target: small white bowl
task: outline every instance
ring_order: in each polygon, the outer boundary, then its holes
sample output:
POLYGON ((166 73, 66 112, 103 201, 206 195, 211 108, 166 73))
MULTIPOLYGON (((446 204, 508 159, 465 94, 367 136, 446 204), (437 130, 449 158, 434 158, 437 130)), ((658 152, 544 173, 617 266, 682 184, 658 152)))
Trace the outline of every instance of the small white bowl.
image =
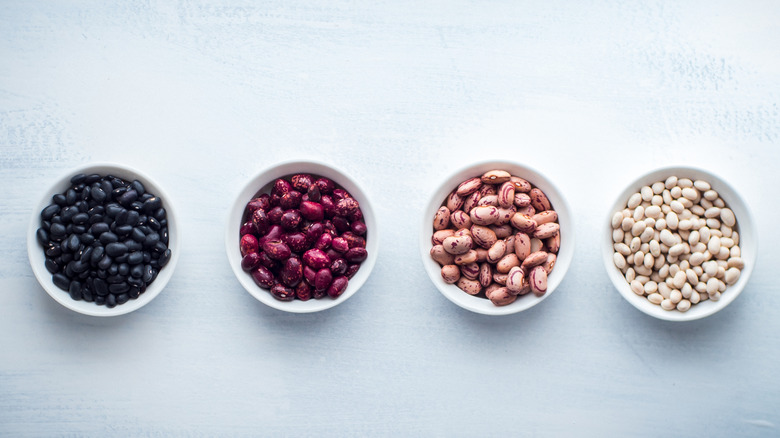
POLYGON ((422 214, 419 239, 420 252, 425 269, 432 282, 445 297, 462 308, 485 315, 502 315, 513 314, 533 307, 551 295, 562 281, 571 263, 574 251, 574 228, 568 204, 558 188, 547 178, 539 172, 525 165, 508 161, 488 161, 470 165, 445 178, 431 196, 422 214), (431 240, 433 233, 432 223, 435 213, 445 202, 448 195, 463 181, 469 178, 480 176, 486 172, 495 169, 503 170, 527 180, 544 192, 558 214, 561 233, 561 245, 554 268, 548 278, 547 292, 540 297, 530 294, 523 295, 507 306, 496 306, 488 299, 470 295, 460 289, 456 285, 445 283, 441 276, 441 266, 431 258, 430 253, 432 246, 431 240))
POLYGON ((293 313, 309 313, 325 310, 339 305, 354 295, 367 280, 375 265, 377 257, 379 236, 376 218, 369 198, 355 181, 342 171, 326 163, 310 160, 308 161, 288 161, 275 164, 263 170, 246 183, 237 196, 229 212, 225 238, 228 260, 236 277, 241 284, 253 297, 272 308, 293 313), (320 299, 281 301, 273 297, 269 291, 261 288, 255 283, 250 274, 241 268, 241 256, 239 246, 242 220, 247 203, 261 193, 269 193, 272 185, 276 179, 299 173, 305 173, 328 178, 348 192, 359 202, 363 215, 363 220, 367 226, 366 245, 368 256, 357 272, 349 281, 347 289, 336 300, 327 296, 320 299))
POLYGON ((44 194, 34 208, 28 230, 27 243, 28 257, 35 276, 40 284, 53 299, 67 308, 85 315, 106 317, 127 314, 140 308, 152 301, 164 288, 172 276, 179 258, 180 246, 176 216, 169 196, 157 183, 144 173, 124 165, 109 163, 93 163, 70 170, 58 179, 54 183, 44 194), (90 302, 73 300, 68 293, 55 286, 52 280, 52 276, 45 267, 45 255, 43 249, 36 239, 36 233, 40 225, 40 215, 42 210, 52 203, 52 196, 66 191, 71 185, 70 181, 73 176, 81 173, 86 174, 114 175, 130 182, 137 179, 143 184, 146 190, 161 198, 167 215, 169 236, 168 246, 171 251, 171 258, 164 268, 160 270, 157 277, 137 299, 132 299, 123 304, 110 308, 90 302))
POLYGON ((646 174, 629 183, 613 203, 604 222, 602 242, 602 258, 608 275, 620 294, 632 305, 646 314, 662 320, 675 321, 688 321, 700 319, 711 315, 723 309, 736 299, 743 290, 750 277, 756 262, 757 244, 756 230, 752 214, 748 207, 732 186, 718 176, 704 170, 691 167, 682 166, 661 168, 646 174), (612 235, 611 218, 616 211, 620 211, 625 207, 629 197, 640 190, 643 186, 650 185, 658 181, 664 181, 671 176, 695 180, 700 179, 709 183, 719 194, 736 216, 740 240, 741 257, 746 263, 736 284, 727 287, 718 301, 707 300, 694 305, 685 313, 675 310, 667 311, 632 292, 621 271, 614 265, 613 258, 614 253, 612 235))

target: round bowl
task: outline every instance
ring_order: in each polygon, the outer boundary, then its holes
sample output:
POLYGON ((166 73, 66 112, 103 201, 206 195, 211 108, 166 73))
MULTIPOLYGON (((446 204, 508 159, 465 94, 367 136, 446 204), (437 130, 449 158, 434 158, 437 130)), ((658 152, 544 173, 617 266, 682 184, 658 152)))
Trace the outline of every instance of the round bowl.
POLYGON ((377 257, 379 237, 376 217, 369 198, 356 182, 345 173, 332 165, 307 159, 306 161, 288 161, 275 164, 260 172, 246 183, 234 200, 228 215, 225 239, 228 260, 236 277, 241 284, 253 297, 272 308, 293 313, 308 313, 322 311, 336 306, 344 302, 355 294, 367 280, 375 265, 377 257), (354 197, 359 203, 367 229, 366 247, 368 256, 354 276, 350 279, 346 290, 337 298, 324 297, 320 299, 281 301, 273 297, 268 290, 260 288, 254 281, 249 273, 242 270, 239 245, 242 220, 247 203, 257 195, 270 192, 272 184, 276 179, 299 173, 306 173, 331 179, 354 197))
POLYGON ((684 166, 660 168, 644 175, 629 183, 612 204, 607 217, 604 222, 602 241, 602 257, 608 276, 622 297, 636 308, 646 314, 659 319, 671 321, 688 321, 700 319, 711 315, 723 309, 736 299, 743 290, 750 277, 756 262, 757 248, 756 230, 752 214, 748 207, 732 186, 720 177, 702 169, 684 166), (736 284, 727 287, 718 301, 706 300, 694 305, 685 313, 675 310, 667 311, 632 292, 621 271, 614 265, 613 258, 614 251, 613 246, 611 220, 613 213, 625 208, 628 198, 644 186, 667 179, 670 175, 693 180, 701 179, 708 182, 732 210, 737 218, 737 226, 740 236, 741 257, 746 263, 736 284))
POLYGON ((425 270, 437 289, 448 299, 462 308, 485 315, 504 315, 513 314, 531 308, 547 298, 554 292, 563 279, 570 266, 574 251, 574 229, 569 206, 559 189, 546 177, 538 171, 525 165, 508 161, 486 161, 467 166, 446 177, 437 187, 429 199, 421 218, 419 241, 420 252, 425 270), (554 268, 548 277, 547 292, 540 297, 530 294, 520 296, 511 304, 504 306, 496 306, 488 299, 470 295, 460 289, 454 284, 445 283, 441 276, 441 266, 431 258, 430 253, 432 246, 431 240, 433 232, 432 224, 435 213, 444 203, 448 195, 463 181, 469 178, 480 176, 488 170, 501 169, 527 180, 544 192, 550 201, 559 218, 561 238, 561 245, 554 268))
POLYGON ((154 299, 164 288, 172 276, 179 257, 180 245, 176 215, 169 196, 158 183, 145 174, 128 166, 111 163, 93 163, 70 170, 55 181, 43 195, 33 210, 28 230, 27 243, 28 257, 35 276, 46 292, 56 301, 67 308, 85 315, 106 317, 127 314, 144 306, 154 299), (36 232, 40 225, 40 215, 42 210, 51 203, 52 196, 65 191, 71 186, 70 181, 71 177, 81 173, 88 174, 114 175, 128 181, 139 180, 148 190, 161 198, 167 215, 169 234, 169 242, 168 246, 171 250, 171 258, 164 268, 160 270, 157 277, 137 299, 132 299, 123 304, 110 308, 90 302, 73 300, 68 293, 55 286, 52 280, 52 276, 45 267, 45 252, 36 239, 36 232))

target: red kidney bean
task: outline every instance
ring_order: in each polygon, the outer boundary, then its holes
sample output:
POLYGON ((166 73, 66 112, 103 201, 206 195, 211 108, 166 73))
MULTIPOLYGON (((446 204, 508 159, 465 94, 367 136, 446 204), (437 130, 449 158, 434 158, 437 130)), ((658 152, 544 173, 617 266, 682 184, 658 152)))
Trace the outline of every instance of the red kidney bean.
POLYGON ((318 270, 316 274, 314 283, 314 287, 316 291, 322 291, 327 290, 331 283, 333 279, 332 273, 328 268, 323 268, 318 270))
POLYGON ((241 237, 240 244, 240 251, 243 257, 250 253, 257 253, 259 250, 259 246, 257 238, 251 234, 246 234, 241 237))
POLYGON ((355 264, 349 264, 346 271, 345 276, 349 279, 350 279, 357 273, 360 268, 361 263, 357 263, 355 264))
POLYGON ((335 216, 330 220, 338 233, 344 233, 350 229, 350 224, 346 217, 340 216, 335 216))
POLYGON ((334 250, 333 248, 329 248, 329 249, 325 251, 326 256, 331 260, 334 260, 343 257, 343 254, 334 250))
POLYGON ((323 194, 320 199, 320 203, 323 207, 325 218, 331 218, 337 214, 336 209, 336 205, 333 200, 331 196, 323 194))
POLYGON ((252 277, 256 284, 262 288, 266 289, 270 289, 274 284, 274 276, 272 272, 267 268, 263 266, 258 266, 252 273, 252 277))
POLYGON ((316 242, 320 235, 322 235, 324 231, 324 227, 322 223, 313 223, 306 231, 306 240, 307 244, 311 246, 316 242))
POLYGON ((358 263, 366 260, 367 256, 367 249, 359 247, 354 247, 356 248, 351 248, 344 254, 344 258, 351 263, 358 263))
POLYGON ((302 200, 302 195, 300 192, 293 190, 281 196, 279 203, 279 206, 286 210, 296 208, 299 206, 302 200))
POLYGON ((270 291, 273 296, 277 299, 281 301, 292 301, 295 297, 295 293, 294 289, 287 287, 280 283, 276 283, 271 287, 270 291))
POLYGON ((336 188, 332 191, 332 195, 335 202, 337 203, 343 199, 347 198, 351 198, 351 197, 348 192, 344 191, 346 190, 336 188))
POLYGON ((268 269, 273 271, 278 269, 278 265, 276 261, 269 257, 267 253, 263 252, 260 252, 259 255, 260 264, 268 269))
POLYGON ((280 206, 275 206, 271 210, 267 212, 267 215, 271 224, 276 225, 280 224, 282 217, 284 213, 284 209, 280 206))
POLYGON ((265 195, 265 198, 261 197, 253 198, 255 199, 250 200, 246 207, 246 215, 250 216, 257 210, 267 210, 270 206, 270 197, 267 195, 265 195))
POLYGON ((262 246, 263 252, 267 254, 271 259, 276 260, 285 260, 290 257, 291 251, 289 247, 280 240, 274 240, 270 241, 265 241, 262 246))
POLYGON ((290 247, 291 251, 298 253, 305 251, 310 246, 307 243, 306 235, 301 232, 294 232, 282 235, 282 241, 290 247))
POLYGON ((334 278, 327 290, 328 295, 333 298, 339 297, 346 289, 348 285, 348 280, 346 276, 341 276, 334 278))
POLYGON ((357 235, 365 235, 367 231, 367 228, 365 223, 361 221, 353 221, 351 224, 351 232, 357 235))
POLYGON ((272 195, 275 194, 281 196, 293 190, 293 187, 291 183, 285 180, 280 178, 275 181, 272 190, 272 195))
POLYGON ((256 252, 252 252, 247 254, 243 257, 241 262, 241 266, 243 270, 248 272, 253 270, 259 266, 261 262, 260 258, 260 254, 256 252))
POLYGON ((324 207, 320 204, 316 202, 310 201, 306 201, 301 203, 300 208, 300 213, 302 217, 306 219, 314 222, 318 222, 323 220, 325 215, 324 211, 324 207))
POLYGON ((343 197, 336 205, 337 213, 342 216, 347 217, 349 216, 359 209, 359 204, 354 198, 348 197, 343 197))
POLYGON ((295 287, 295 294, 296 298, 302 301, 306 301, 312 298, 312 290, 311 286, 307 283, 302 281, 295 287))
POLYGON ((280 240, 284 233, 283 228, 279 225, 272 225, 269 229, 267 233, 258 239, 260 247, 263 247, 264 242, 272 240, 280 240))
POLYGON ((331 261, 327 255, 322 250, 318 249, 310 249, 304 253, 303 258, 304 263, 314 269, 318 270, 323 268, 329 265, 331 261))
POLYGON ((345 232, 340 236, 345 239, 346 239, 348 244, 350 248, 361 247, 366 247, 366 242, 364 238, 356 235, 351 232, 345 232))
POLYGON ((348 265, 345 259, 341 258, 337 258, 331 263, 330 268, 331 272, 335 275, 343 275, 346 273, 348 265))
POLYGON ((323 195, 330 194, 334 190, 335 186, 334 182, 332 180, 323 177, 316 180, 315 183, 323 195))
POLYGON ((289 230, 293 230, 297 228, 301 222, 302 218, 300 212, 297 210, 286 210, 281 217, 280 224, 284 229, 289 230))
POLYGON ((303 269, 303 274, 305 281, 309 283, 310 285, 314 285, 315 282, 316 272, 318 272, 309 266, 304 266, 303 269))
POLYGON ((330 248, 332 243, 333 237, 330 233, 322 233, 319 237, 315 243, 314 248, 324 251, 330 248))
MULTIPOLYGON (((240 229, 240 235, 242 236, 248 234, 258 234, 257 228, 255 227, 254 223, 250 220, 249 220, 242 225, 240 229)), ((99 222, 98 224, 104 224, 103 222, 99 222)))
POLYGON ((349 245, 346 239, 342 237, 335 237, 334 239, 333 237, 331 244, 331 248, 340 253, 343 253, 348 251, 349 249, 349 245))
POLYGON ((306 192, 314 182, 313 177, 308 174, 296 174, 291 177, 291 183, 294 189, 301 192, 306 192))
POLYGON ((307 191, 306 195, 308 196, 308 200, 315 202, 319 202, 321 198, 321 192, 318 186, 314 184, 312 184, 307 191))
POLYGON ((290 256, 285 262, 280 274, 281 279, 284 284, 290 287, 295 287, 303 278, 303 267, 299 259, 290 256))

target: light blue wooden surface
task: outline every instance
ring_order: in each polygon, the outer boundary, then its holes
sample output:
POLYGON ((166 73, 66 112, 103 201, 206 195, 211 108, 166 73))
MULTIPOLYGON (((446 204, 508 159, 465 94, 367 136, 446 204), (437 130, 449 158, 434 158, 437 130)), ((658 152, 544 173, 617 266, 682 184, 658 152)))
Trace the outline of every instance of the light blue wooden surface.
POLYGON ((621 2, 617 1, 485 2, 328 1, 316 2, 182 1, 1 2, 0 28, 0 256, 0 435, 78 435, 511 436, 777 436, 780 432, 780 291, 777 278, 780 111, 780 5, 772 1, 621 2), (422 270, 416 237, 420 212, 437 181, 472 160, 505 157, 525 162, 554 178, 574 209, 578 242, 574 263, 559 290, 541 305, 517 315, 492 319, 461 310, 441 296, 422 270), (761 240, 756 271, 744 294, 722 313, 694 323, 674 324, 651 319, 627 304, 610 285, 599 256, 599 233, 613 197, 638 174, 676 163, 708 168, 733 184, 753 209, 761 240), (383 237, 378 264, 363 290, 343 305, 320 314, 290 315, 267 308, 241 289, 226 262, 223 237, 227 209, 240 186, 261 168, 285 159, 308 157, 335 163, 359 181, 373 198, 383 237), (76 315, 54 302, 37 283, 26 260, 25 233, 34 205, 47 186, 70 168, 91 161, 114 161, 140 168, 165 186, 182 219, 183 250, 175 276, 158 299, 136 313, 106 320, 76 315))

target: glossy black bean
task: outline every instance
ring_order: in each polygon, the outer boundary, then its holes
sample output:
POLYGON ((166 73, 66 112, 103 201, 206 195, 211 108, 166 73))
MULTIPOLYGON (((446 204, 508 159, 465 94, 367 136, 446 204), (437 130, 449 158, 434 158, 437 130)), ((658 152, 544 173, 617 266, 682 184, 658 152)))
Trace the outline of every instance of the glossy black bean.
POLYGON ((143 243, 146 237, 146 235, 138 228, 134 228, 131 233, 130 237, 135 241, 141 243, 143 243))
POLYGON ((101 269, 106 270, 110 269, 111 266, 113 266, 113 261, 111 257, 107 255, 105 255, 98 263, 98 268, 101 269))
POLYGON ((49 238, 49 233, 45 230, 43 228, 39 228, 36 232, 36 238, 37 240, 40 245, 45 247, 48 243, 50 239, 49 238))
POLYGON ((65 224, 72 222, 72 218, 79 213, 78 208, 72 205, 71 205, 62 209, 60 213, 60 217, 65 224))
POLYGON ((143 253, 143 262, 144 264, 148 264, 151 260, 151 255, 149 252, 145 251, 143 253))
POLYGON ((103 177, 99 174, 90 174, 85 178, 84 183, 87 184, 92 184, 100 180, 103 177))
POLYGON ((159 221, 156 218, 152 217, 147 220, 147 225, 154 231, 158 231, 162 228, 159 221))
POLYGON ((140 279, 143 275, 144 270, 144 266, 140 264, 135 264, 130 270, 130 274, 133 278, 140 279))
POLYGON ((95 246, 91 254, 90 259, 90 264, 93 266, 97 266, 99 262, 103 257, 105 253, 105 250, 103 246, 95 246))
POLYGON ((137 180, 133 180, 130 184, 130 186, 137 194, 139 196, 143 195, 145 192, 145 188, 143 184, 139 181, 137 180))
POLYGON ((115 295, 111 294, 110 294, 106 296, 106 300, 105 303, 106 307, 111 308, 115 307, 116 305, 116 300, 115 295))
POLYGON ((108 198, 108 195, 112 192, 114 188, 110 180, 105 178, 104 179, 100 181, 100 186, 102 190, 106 195, 108 198))
POLYGON ((60 257, 60 258, 62 261, 62 265, 66 264, 73 260, 73 254, 69 253, 63 253, 60 257))
POLYGON ((50 235, 51 239, 56 241, 60 241, 66 237, 67 230, 65 226, 61 224, 56 223, 52 223, 50 230, 50 235))
POLYGON ((141 201, 137 200, 131 203, 129 208, 130 210, 140 212, 142 208, 143 204, 141 201))
POLYGON ((104 218, 103 214, 95 214, 91 216, 88 222, 90 226, 96 223, 104 222, 104 218))
POLYGON ((171 257, 172 253, 170 249, 166 249, 161 255, 159 259, 159 263, 161 267, 163 267, 167 264, 171 257))
POLYGON ((128 258, 127 263, 130 265, 139 265, 143 260, 143 253, 140 251, 136 250, 128 255, 128 258))
POLYGON ((168 227, 166 227, 162 229, 160 233, 160 239, 164 244, 168 245, 169 243, 169 236, 168 227))
POLYGON ((93 290, 88 288, 82 288, 82 299, 87 302, 93 302, 94 300, 93 290))
POLYGON ((109 232, 110 228, 108 224, 101 222, 100 222, 93 224, 90 228, 90 233, 99 237, 102 233, 109 232))
POLYGON ((130 189, 125 191, 117 199, 119 204, 127 208, 138 198, 138 194, 134 189, 130 189))
POLYGON ((139 222, 140 214, 137 212, 139 211, 131 210, 128 213, 125 223, 131 227, 135 227, 139 222))
POLYGON ((162 202, 160 198, 155 196, 146 200, 143 205, 143 211, 148 214, 153 214, 162 207, 162 202))
POLYGON ((148 264, 143 266, 142 278, 143 282, 148 284, 152 280, 154 272, 153 267, 148 264))
POLYGON ((146 192, 141 195, 136 202, 141 202, 142 204, 154 196, 153 194, 146 192))
POLYGON ((82 225, 87 223, 89 219, 89 215, 85 212, 83 213, 78 213, 73 216, 71 220, 74 224, 78 225, 82 225))
POLYGON ((65 195, 61 194, 56 194, 52 196, 52 202, 60 206, 61 207, 62 207, 68 204, 67 203, 65 195))
POLYGON ((167 249, 167 246, 161 242, 157 242, 153 248, 151 249, 155 252, 159 254, 160 254, 164 253, 167 249))
POLYGON ((117 235, 121 237, 129 235, 132 231, 133 227, 130 225, 124 224, 126 225, 123 225, 117 226, 115 231, 117 235))
MULTIPOLYGON (((110 285, 110 284, 114 284, 121 283, 126 281, 126 276, 124 276, 120 275, 116 273, 111 275, 110 275, 106 278, 106 282, 110 285)), ((112 268, 116 267, 117 266, 116 269, 111 269, 108 270, 109 274, 110 274, 112 270, 114 270, 118 271, 118 266, 117 265, 113 265, 112 264, 112 268)))
POLYGON ((141 292, 139 287, 131 286, 131 287, 128 292, 128 296, 132 299, 137 299, 140 295, 141 292))
POLYGON ((77 275, 73 269, 73 265, 71 261, 65 265, 64 272, 65 274, 69 279, 74 277, 77 275))
MULTIPOLYGON (((116 295, 116 303, 117 305, 121 305, 127 302, 130 298, 128 293, 122 293, 118 295, 116 295)), ((129 292, 129 288, 128 286, 128 290, 129 292)))
POLYGON ((61 270, 61 268, 53 259, 49 258, 47 258, 44 262, 44 265, 46 268, 49 273, 54 274, 61 270))
POLYGON ((47 257, 57 257, 61 255, 62 253, 61 244, 55 242, 51 242, 45 246, 45 250, 44 251, 47 257))
POLYGON ((80 282, 76 281, 71 281, 69 287, 69 293, 72 299, 78 301, 80 301, 82 297, 81 292, 81 288, 82 286, 80 282))
POLYGON ((56 214, 60 212, 61 208, 59 205, 55 204, 51 204, 42 210, 41 214, 41 218, 44 220, 49 221, 56 214))
POLYGON ((129 264, 125 263, 121 263, 118 268, 118 275, 125 276, 125 277, 129 274, 130 270, 130 268, 129 264))
POLYGON ((98 268, 96 272, 97 278, 104 279, 108 276, 107 272, 106 271, 98 268))
POLYGON ((109 295, 103 296, 97 295, 99 296, 95 296, 95 301, 94 301, 96 305, 104 305, 106 304, 107 296, 109 295))
POLYGON ((82 244, 87 246, 91 245, 96 241, 95 237, 91 234, 87 233, 82 233, 79 237, 82 244))
POLYGON ((79 260, 80 260, 87 264, 90 264, 91 260, 91 256, 94 250, 94 247, 88 246, 90 247, 85 247, 83 248, 79 251, 80 255, 79 260))
POLYGON ((72 185, 76 185, 80 184, 84 182, 87 176, 86 174, 81 173, 73 176, 70 181, 72 185))
POLYGON ((115 188, 114 189, 111 193, 111 197, 113 200, 117 200, 121 196, 127 191, 127 187, 123 185, 120 185, 114 184, 115 188))
POLYGON ((67 292, 70 284, 70 281, 68 277, 62 273, 57 273, 52 276, 52 280, 55 285, 61 289, 67 292))
POLYGON ((84 213, 88 212, 90 207, 88 202, 84 201, 77 201, 74 206, 77 208, 78 212, 84 212, 84 213))
POLYGON ((105 247, 107 254, 112 257, 117 257, 126 254, 128 250, 127 246, 125 244, 117 242, 111 242, 113 243, 108 243, 105 247))
POLYGON ((120 213, 125 210, 123 207, 116 203, 110 203, 105 206, 105 214, 111 218, 116 218, 119 214, 120 213))
POLYGON ((127 246, 129 251, 138 251, 142 249, 142 244, 134 240, 130 239, 126 239, 123 243, 127 246))
POLYGON ((128 214, 128 210, 124 209, 118 213, 115 218, 115 223, 116 221, 117 226, 126 224, 127 222, 128 214))
POLYGON ((92 216, 100 214, 100 215, 104 214, 106 210, 104 205, 100 204, 102 205, 96 205, 92 207, 88 210, 88 215, 92 216))
POLYGON ((166 210, 164 208, 160 208, 156 210, 153 215, 158 221, 161 220, 165 219, 167 216, 166 210))
POLYGON ((160 236, 157 232, 152 232, 146 236, 143 243, 144 248, 150 248, 154 247, 155 244, 160 241, 160 236))
POLYGON ((42 219, 41 224, 41 228, 48 232, 50 231, 50 226, 51 228, 52 222, 50 221, 43 221, 42 219))
POLYGON ((68 238, 66 242, 65 248, 69 250, 70 252, 74 252, 78 251, 81 245, 80 239, 79 239, 78 235, 75 234, 71 234, 68 238))
POLYGON ((68 189, 65 194, 66 201, 66 205, 70 206, 74 205, 77 200, 78 195, 74 189, 68 189))
POLYGON ((82 225, 74 225, 70 226, 70 232, 76 234, 81 234, 86 232, 86 226, 82 225))
POLYGON ((113 294, 122 293, 124 293, 128 291, 130 287, 127 283, 123 281, 122 283, 109 284, 109 292, 113 294))
POLYGON ((73 269, 74 273, 79 274, 88 270, 90 265, 79 260, 77 261, 75 260, 68 265, 72 267, 72 271, 73 269))
POLYGON ((114 259, 115 263, 125 263, 127 260, 128 256, 127 252, 126 254, 119 256, 114 259))
POLYGON ((83 201, 87 201, 91 199, 91 187, 89 186, 85 186, 81 193, 81 198, 83 201))
POLYGON ((99 240, 102 244, 107 245, 118 241, 119 237, 115 234, 109 231, 103 233, 99 236, 99 240))
POLYGON ((93 280, 94 291, 97 295, 102 296, 104 296, 108 294, 108 286, 107 282, 103 279, 99 278, 97 278, 93 280))

